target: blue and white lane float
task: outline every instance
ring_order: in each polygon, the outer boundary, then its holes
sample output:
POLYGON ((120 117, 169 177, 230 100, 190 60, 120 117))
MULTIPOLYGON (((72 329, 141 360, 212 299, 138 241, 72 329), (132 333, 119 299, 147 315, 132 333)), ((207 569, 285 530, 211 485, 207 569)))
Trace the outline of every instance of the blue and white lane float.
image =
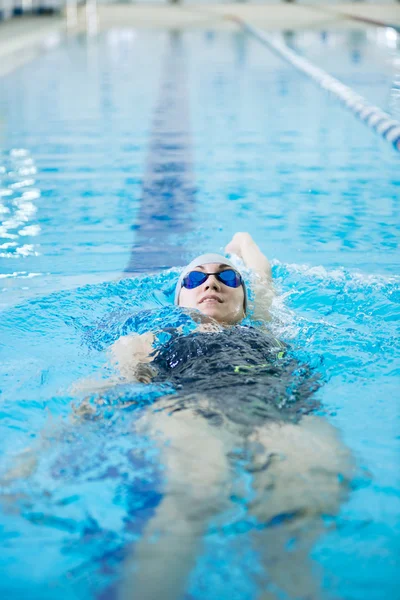
POLYGON ((372 105, 363 97, 337 79, 293 51, 284 43, 274 40, 268 35, 239 18, 235 16, 225 16, 230 20, 237 22, 241 27, 282 58, 309 77, 323 89, 330 93, 342 102, 353 114, 392 145, 400 153, 400 123, 378 107, 372 105))

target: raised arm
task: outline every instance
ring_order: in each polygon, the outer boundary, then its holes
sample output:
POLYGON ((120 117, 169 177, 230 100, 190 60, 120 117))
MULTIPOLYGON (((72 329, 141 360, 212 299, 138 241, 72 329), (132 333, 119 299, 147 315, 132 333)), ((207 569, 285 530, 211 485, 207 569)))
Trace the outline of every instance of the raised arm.
POLYGON ((237 255, 244 262, 245 266, 251 270, 253 274, 254 306, 254 318, 259 319, 266 320, 270 319, 269 309, 275 293, 273 285, 271 267, 269 261, 252 238, 249 233, 243 232, 238 232, 233 237, 230 243, 226 246, 225 251, 228 253, 237 255))

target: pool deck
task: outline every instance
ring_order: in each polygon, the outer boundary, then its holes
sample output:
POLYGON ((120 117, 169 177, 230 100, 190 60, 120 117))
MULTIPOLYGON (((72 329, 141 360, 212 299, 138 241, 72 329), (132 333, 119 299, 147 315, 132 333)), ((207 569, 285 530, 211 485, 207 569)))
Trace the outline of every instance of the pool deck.
MULTIPOLYGON (((121 25, 148 28, 211 28, 217 29, 238 27, 233 22, 226 19, 227 15, 238 17, 266 30, 301 29, 311 29, 323 27, 357 27, 356 23, 337 15, 340 13, 384 21, 400 25, 400 5, 391 3, 385 4, 356 4, 352 1, 335 5, 320 3, 315 7, 310 4, 277 3, 255 4, 238 3, 210 4, 185 4, 181 6, 167 5, 99 5, 99 17, 100 27, 111 27, 121 25)), ((369 26, 359 23, 360 27, 369 26)))
POLYGON ((63 39, 66 29, 65 20, 62 16, 52 17, 31 17, 27 16, 13 19, 0 23, 0 76, 5 75, 33 59, 42 52, 53 47, 63 39))
MULTIPOLYGON (((369 4, 348 2, 337 4, 319 4, 317 8, 309 4, 278 3, 274 4, 189 4, 180 6, 163 4, 144 5, 136 4, 121 4, 99 5, 95 27, 92 20, 91 33, 116 27, 143 29, 234 29, 238 26, 226 16, 238 17, 265 30, 274 31, 293 29, 331 29, 375 27, 370 25, 341 17, 340 13, 392 23, 400 26, 400 4, 369 4)), ((86 7, 80 7, 77 25, 67 32, 66 19, 62 16, 41 17, 25 16, 0 23, 0 76, 10 72, 34 58, 40 53, 54 47, 66 36, 86 31, 86 7)))

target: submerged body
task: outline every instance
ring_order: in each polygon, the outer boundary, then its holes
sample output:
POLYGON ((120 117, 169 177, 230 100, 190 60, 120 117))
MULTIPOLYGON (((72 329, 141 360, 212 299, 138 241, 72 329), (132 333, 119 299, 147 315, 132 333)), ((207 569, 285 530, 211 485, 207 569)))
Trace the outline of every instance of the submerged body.
MULTIPOLYGON (((98 404, 140 405, 132 425, 132 435, 143 435, 154 443, 163 472, 162 496, 126 562, 118 600, 184 600, 190 576, 199 556, 210 525, 218 532, 218 524, 239 524, 244 543, 253 545, 262 566, 257 600, 299 599, 316 600, 323 597, 310 560, 311 547, 324 530, 326 516, 337 514, 353 469, 351 457, 334 428, 321 418, 308 414, 316 405, 313 393, 320 383, 309 367, 298 362, 287 347, 272 336, 266 327, 245 327, 240 324, 249 306, 246 290, 238 274, 228 259, 221 257, 220 262, 195 266, 195 275, 181 274, 175 295, 177 305, 193 311, 193 320, 200 324, 195 331, 186 336, 177 330, 123 336, 112 345, 113 361, 121 373, 94 391, 98 404), (150 406, 139 383, 153 383, 157 398, 150 406)), ((247 234, 237 234, 228 247, 255 272, 253 314, 266 322, 273 292, 269 263, 247 234)), ((80 418, 93 416, 93 404, 84 401, 74 414, 80 418)))
POLYGON ((256 600, 278 600, 283 594, 289 599, 317 600, 321 598, 318 580, 314 576, 310 553, 315 542, 324 529, 324 517, 336 514, 347 491, 347 481, 352 469, 351 457, 341 442, 335 429, 322 419, 308 414, 317 405, 311 394, 319 384, 310 370, 293 359, 272 336, 256 329, 235 326, 225 331, 173 336, 164 346, 152 354, 151 368, 154 382, 171 382, 176 393, 160 398, 140 416, 134 431, 155 440, 164 470, 163 498, 126 564, 126 580, 121 592, 121 600, 155 600, 161 597, 168 600, 183 600, 189 576, 202 550, 203 540, 211 523, 216 524, 227 512, 231 524, 236 511, 238 521, 245 520, 250 542, 258 553, 265 570, 259 581, 260 592, 256 600), (243 480, 244 472, 251 476, 251 490, 243 480), (295 545, 288 555, 288 545, 295 545))
MULTIPOLYGON (((282 597, 315 600, 321 597, 319 582, 313 578, 309 552, 324 528, 323 516, 336 514, 346 490, 353 464, 335 429, 322 419, 307 414, 317 405, 311 396, 319 381, 307 366, 299 364, 281 343, 265 330, 239 325, 248 307, 247 291, 239 276, 224 272, 234 268, 230 261, 221 256, 219 261, 202 263, 195 259, 181 274, 175 294, 175 302, 182 307, 199 311, 207 320, 194 333, 184 336, 175 331, 157 347, 157 336, 150 333, 143 336, 121 338, 113 347, 115 361, 124 377, 145 382, 170 383, 175 392, 160 399, 140 415, 135 430, 153 439, 160 452, 160 460, 164 468, 164 495, 126 565, 126 579, 121 591, 121 600, 158 600, 183 600, 190 572, 195 565, 209 524, 229 510, 246 508, 250 525, 249 534, 265 570, 260 582, 259 600, 270 600, 282 597), (239 491, 243 485, 240 474, 244 470, 252 475, 251 490, 239 491), (288 557, 288 544, 293 547, 288 557)), ((254 273, 254 316, 267 320, 273 292, 270 264, 247 234, 236 234, 226 250, 239 256, 254 273)))
POLYGON ((184 336, 173 331, 167 343, 154 352, 152 363, 154 382, 170 382, 178 393, 170 403, 171 411, 182 410, 189 407, 198 412, 193 395, 199 391, 208 398, 209 411, 203 415, 220 426, 228 420, 249 430, 269 420, 297 422, 303 414, 311 411, 317 405, 308 398, 317 386, 317 379, 306 366, 302 367, 287 351, 286 346, 267 331, 247 326, 236 325, 219 331, 197 332, 184 336))

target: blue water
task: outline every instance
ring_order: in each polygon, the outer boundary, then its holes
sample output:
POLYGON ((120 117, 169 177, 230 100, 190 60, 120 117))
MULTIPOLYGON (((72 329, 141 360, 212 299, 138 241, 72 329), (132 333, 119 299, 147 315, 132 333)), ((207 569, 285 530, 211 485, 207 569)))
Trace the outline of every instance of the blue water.
MULTIPOLYGON (((131 330, 140 331, 181 322, 182 315, 169 309, 179 265, 208 248, 221 251, 235 231, 249 231, 272 262, 278 295, 273 307, 272 329, 304 358, 317 366, 327 383, 317 392, 327 418, 337 427, 359 465, 349 498, 311 554, 322 569, 326 598, 374 600, 397 597, 398 577, 395 561, 400 512, 398 463, 399 455, 398 353, 399 281, 399 159, 392 148, 301 75, 240 32, 145 33, 124 29, 102 34, 97 40, 73 39, 2 79, 0 177, 2 225, 0 232, 1 455, 2 499, 0 520, 2 597, 38 599, 114 598, 127 552, 160 499, 160 475, 151 443, 131 433, 137 412, 120 409, 117 398, 94 422, 74 420, 72 385, 86 377, 107 378, 111 373, 106 347, 123 332, 125 319, 136 314, 131 330), (17 465, 25 465, 24 477, 6 477, 17 465), (17 457, 28 447, 33 448, 34 463, 17 457)), ((397 108, 393 84, 398 49, 379 45, 363 31, 334 34, 298 33, 286 41, 393 115, 397 108)), ((228 529, 210 533, 190 582, 191 598, 255 598, 254 577, 258 560, 245 536, 228 529)), ((137 393, 144 405, 156 399, 161 390, 138 383, 137 393)))

